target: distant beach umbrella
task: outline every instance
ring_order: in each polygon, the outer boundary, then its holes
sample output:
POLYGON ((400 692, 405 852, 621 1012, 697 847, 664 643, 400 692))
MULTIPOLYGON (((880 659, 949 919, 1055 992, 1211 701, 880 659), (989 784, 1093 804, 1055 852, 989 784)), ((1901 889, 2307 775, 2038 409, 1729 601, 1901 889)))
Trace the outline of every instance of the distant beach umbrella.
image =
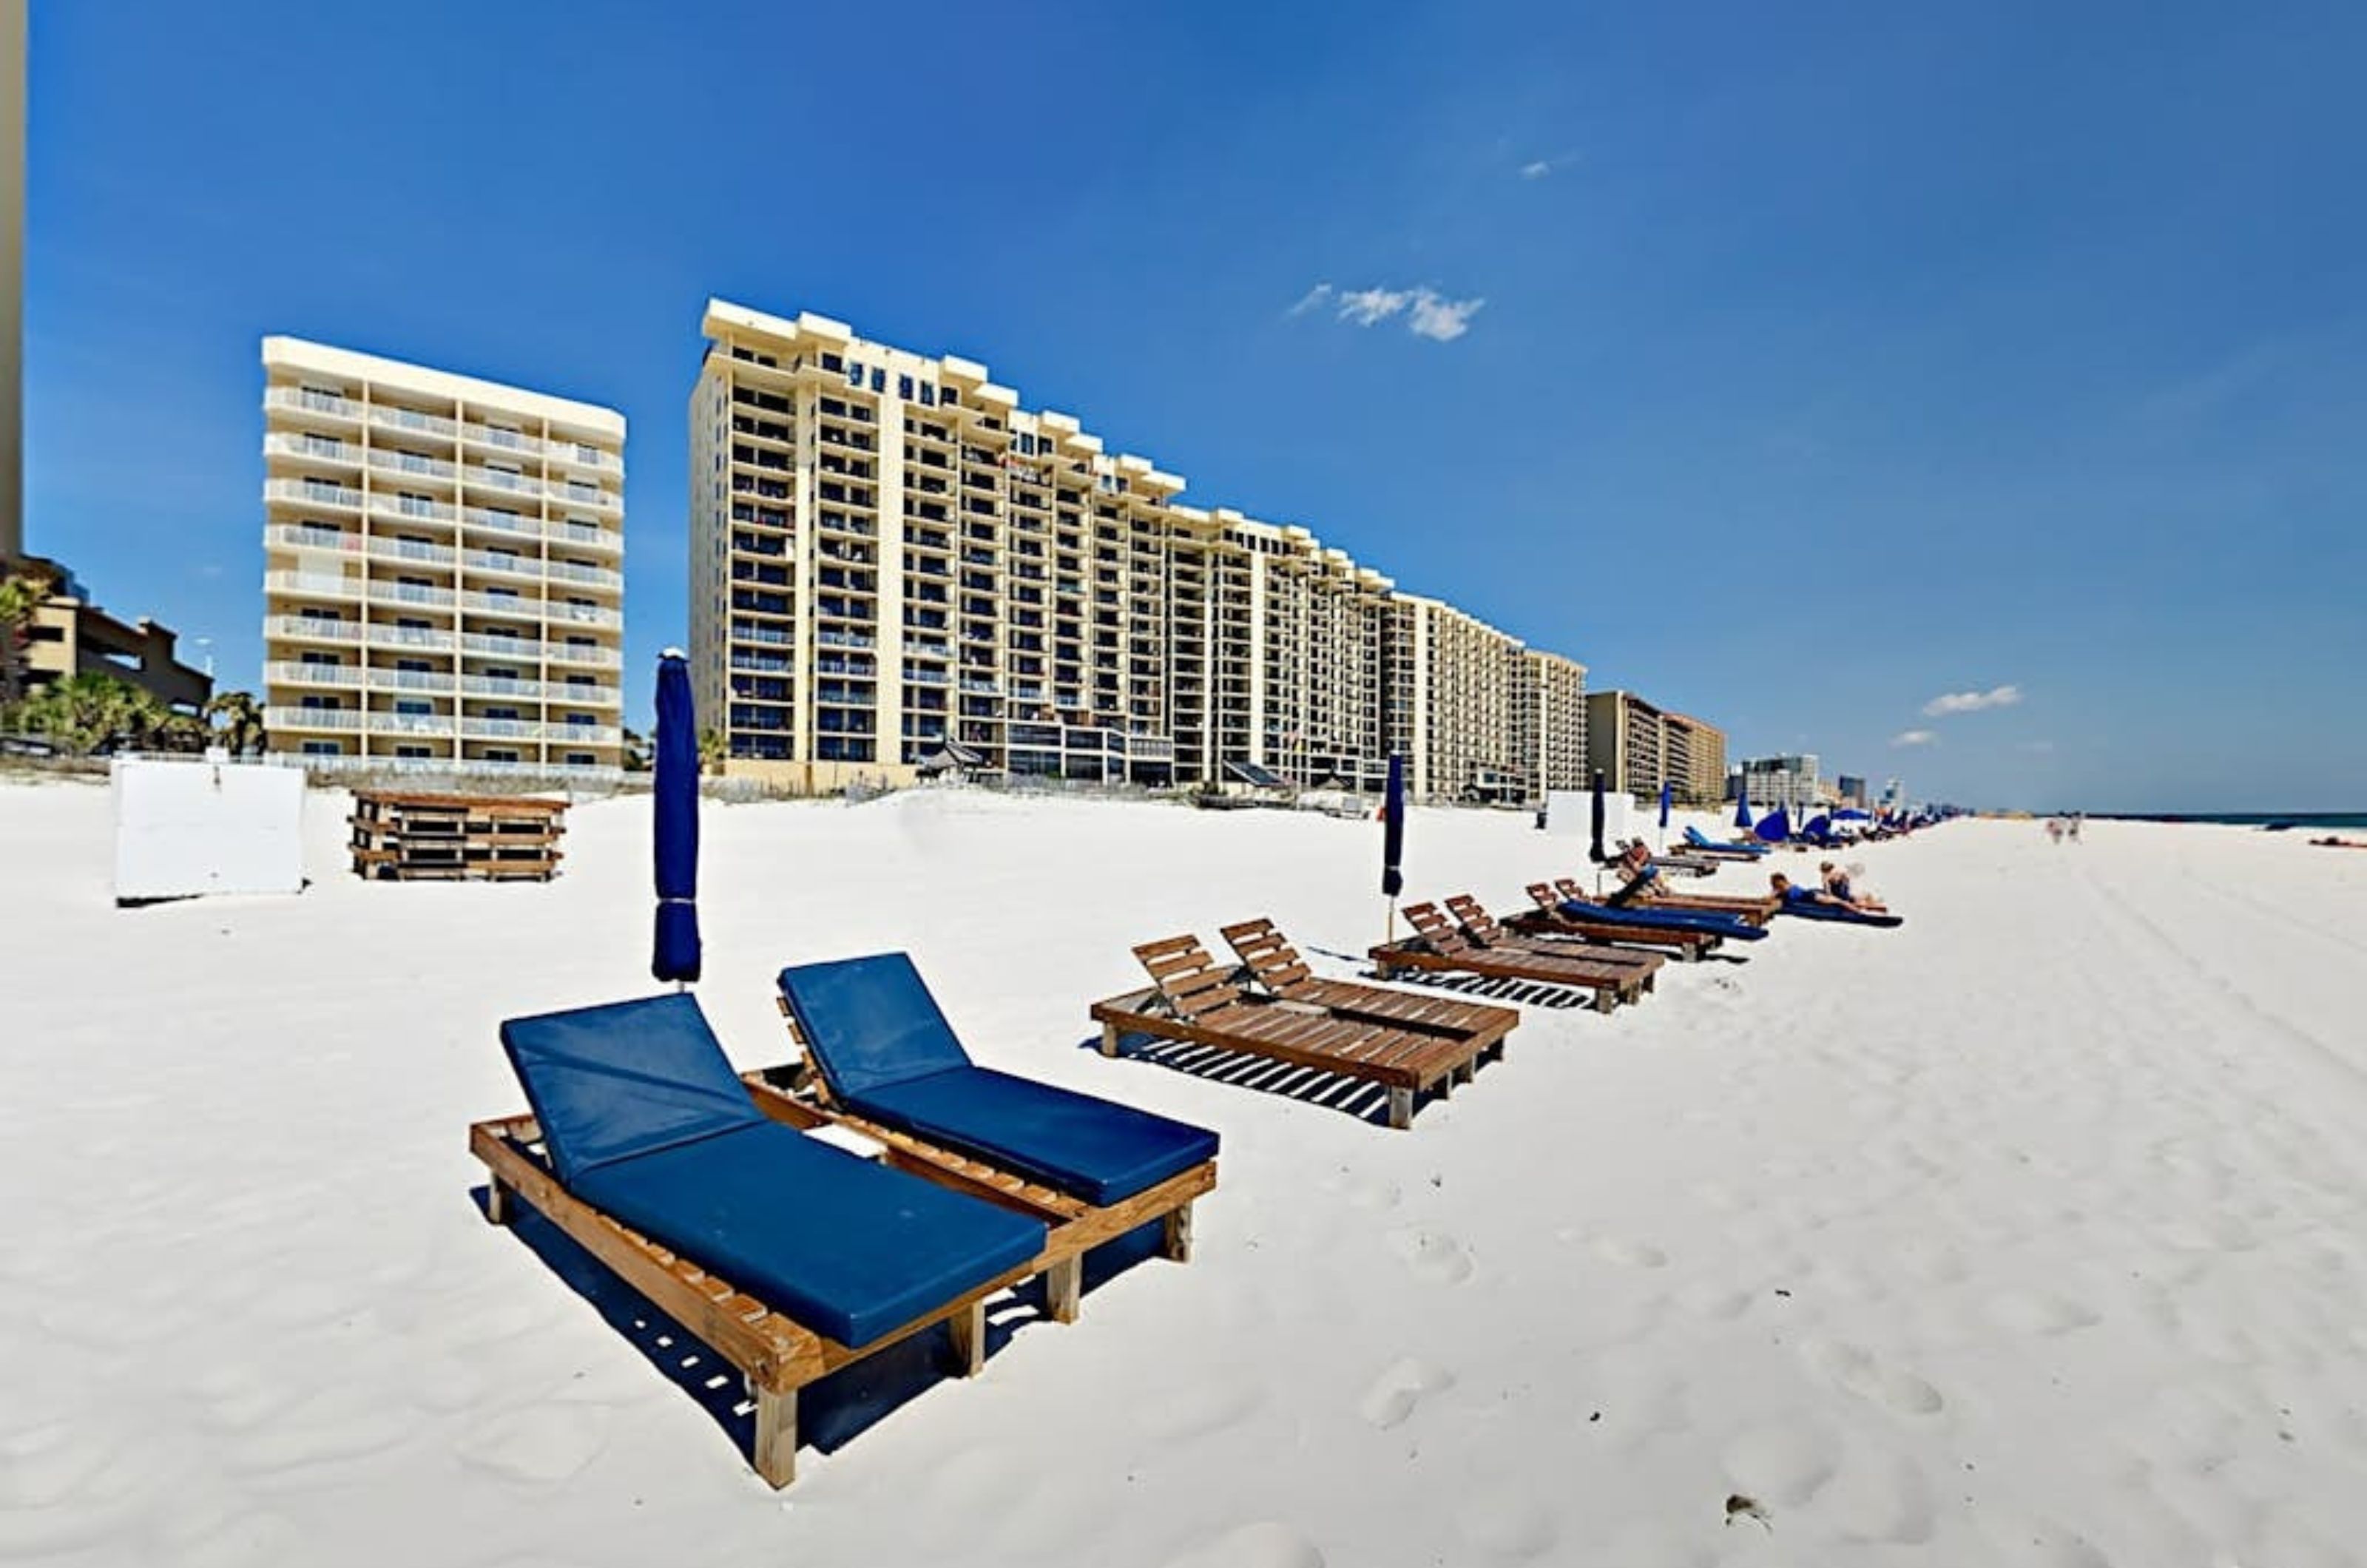
POLYGON ((1389 759, 1384 807, 1384 859, 1381 886, 1385 897, 1394 900, 1400 895, 1403 886, 1402 868, 1406 812, 1404 761, 1402 755, 1393 753, 1389 759))
POLYGON ((1592 774, 1591 807, 1591 839, 1590 854, 1593 863, 1602 864, 1608 861, 1604 841, 1606 824, 1605 781, 1603 770, 1595 770, 1592 774))
POLYGON ((1659 826, 1664 835, 1670 823, 1672 791, 1670 782, 1664 779, 1659 794, 1659 826))
POLYGON ((1754 830, 1758 838, 1766 842, 1780 843, 1788 840, 1791 831, 1786 808, 1779 807, 1760 821, 1754 830))
POLYGON ((1752 819, 1749 805, 1747 774, 1738 785, 1738 799, 1734 823, 1736 828, 1748 831, 1752 826, 1752 819))
POLYGON ((651 971, 658 981, 696 982, 701 976, 701 945, 696 908, 698 820, 699 759, 696 716, 685 655, 669 648, 660 658, 656 694, 656 727, 653 790, 653 853, 656 907, 651 971))

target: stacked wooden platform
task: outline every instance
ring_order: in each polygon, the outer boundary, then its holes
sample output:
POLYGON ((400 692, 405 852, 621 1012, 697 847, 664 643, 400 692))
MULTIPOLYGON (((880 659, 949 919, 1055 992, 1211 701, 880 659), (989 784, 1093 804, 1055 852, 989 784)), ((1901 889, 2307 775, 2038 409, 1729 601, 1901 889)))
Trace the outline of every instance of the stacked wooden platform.
POLYGON ((351 818, 353 870, 366 880, 478 879, 549 881, 556 873, 561 855, 557 842, 564 831, 565 801, 540 798, 459 795, 370 789, 357 791, 351 818))

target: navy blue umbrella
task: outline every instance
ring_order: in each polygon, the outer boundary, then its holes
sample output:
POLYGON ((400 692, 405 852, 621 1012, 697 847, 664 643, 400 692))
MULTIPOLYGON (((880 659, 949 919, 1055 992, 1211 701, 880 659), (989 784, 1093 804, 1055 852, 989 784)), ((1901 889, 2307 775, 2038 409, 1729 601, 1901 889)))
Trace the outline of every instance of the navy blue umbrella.
POLYGON ((1606 823, 1605 784, 1603 772, 1596 769, 1592 774, 1591 811, 1591 842, 1590 854, 1593 863, 1602 864, 1609 859, 1605 852, 1604 838, 1606 823))
POLYGON ((1787 810, 1780 807, 1760 822, 1755 830, 1758 838, 1766 842, 1778 843, 1786 841, 1792 836, 1787 810))
POLYGON ((667 649, 661 657, 657 680, 653 804, 653 853, 656 908, 651 970, 658 981, 696 982, 701 974, 701 945, 696 907, 698 823, 699 758, 696 717, 685 658, 678 649, 667 649))
POLYGON ((1749 804, 1747 780, 1748 774, 1743 774, 1738 784, 1738 801, 1734 822, 1736 828, 1748 831, 1753 826, 1749 804))
POLYGON ((1664 779, 1660 791, 1659 807, 1659 827, 1664 834, 1670 825, 1670 818, 1672 791, 1670 782, 1664 779))
POLYGON ((1402 892, 1402 864, 1406 812, 1403 755, 1393 753, 1389 759, 1384 809, 1384 860, 1381 886, 1385 897, 1394 900, 1402 892))

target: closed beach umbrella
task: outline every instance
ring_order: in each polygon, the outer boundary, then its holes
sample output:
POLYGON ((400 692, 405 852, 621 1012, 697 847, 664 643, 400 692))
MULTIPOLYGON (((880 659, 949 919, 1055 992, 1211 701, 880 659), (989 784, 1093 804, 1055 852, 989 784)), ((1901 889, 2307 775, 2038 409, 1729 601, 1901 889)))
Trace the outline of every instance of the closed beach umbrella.
POLYGON ((1605 784, 1603 772, 1596 769, 1592 774, 1591 807, 1591 858, 1597 864, 1604 863, 1609 858, 1605 852, 1604 838, 1606 824, 1605 784))
POLYGON ((697 808, 699 762, 696 718, 685 659, 679 649, 669 649, 661 656, 656 690, 656 727, 653 790, 653 853, 656 907, 651 973, 659 981, 695 982, 701 975, 701 946, 695 899, 698 838, 697 808))
POLYGON ((1672 792, 1670 782, 1664 780, 1659 795, 1659 826, 1664 835, 1670 822, 1672 792))
POLYGON ((1392 753, 1389 760, 1384 807, 1384 860, 1381 885, 1385 897, 1394 901, 1401 892, 1403 884, 1402 866, 1406 810, 1403 756, 1392 753))
POLYGON ((1748 799, 1747 774, 1738 786, 1738 801, 1734 821, 1734 827, 1747 831, 1752 827, 1752 820, 1748 799))

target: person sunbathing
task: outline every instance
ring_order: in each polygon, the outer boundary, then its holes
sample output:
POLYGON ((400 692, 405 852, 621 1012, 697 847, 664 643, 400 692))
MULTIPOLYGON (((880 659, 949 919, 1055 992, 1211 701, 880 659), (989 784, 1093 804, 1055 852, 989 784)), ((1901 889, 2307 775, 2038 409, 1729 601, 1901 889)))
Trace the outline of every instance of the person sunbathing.
POLYGON ((1854 895, 1849 874, 1827 860, 1819 864, 1823 891, 1839 902, 1862 912, 1887 913, 1886 906, 1871 897, 1862 897, 1854 895))
POLYGON ((1783 873, 1771 874, 1771 886, 1773 892, 1787 904, 1814 904, 1836 906, 1860 915, 1877 915, 1886 913, 1881 907, 1838 897, 1822 889, 1796 886, 1783 873))

